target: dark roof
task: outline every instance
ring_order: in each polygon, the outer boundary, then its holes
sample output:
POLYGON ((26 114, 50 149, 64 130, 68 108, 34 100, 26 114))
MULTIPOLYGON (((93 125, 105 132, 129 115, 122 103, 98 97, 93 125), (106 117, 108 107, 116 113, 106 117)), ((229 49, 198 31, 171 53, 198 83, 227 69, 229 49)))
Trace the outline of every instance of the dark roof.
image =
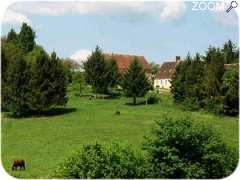
POLYGON ((104 54, 106 60, 111 60, 111 59, 115 60, 120 71, 126 71, 131 63, 135 60, 133 59, 137 59, 137 60, 143 67, 148 72, 152 71, 151 70, 151 66, 147 61, 144 56, 129 55, 115 54, 104 54))
POLYGON ((179 62, 174 61, 172 62, 167 62, 163 63, 159 70, 158 74, 157 75, 157 79, 171 79, 171 78, 175 71, 175 68, 178 63, 179 62))

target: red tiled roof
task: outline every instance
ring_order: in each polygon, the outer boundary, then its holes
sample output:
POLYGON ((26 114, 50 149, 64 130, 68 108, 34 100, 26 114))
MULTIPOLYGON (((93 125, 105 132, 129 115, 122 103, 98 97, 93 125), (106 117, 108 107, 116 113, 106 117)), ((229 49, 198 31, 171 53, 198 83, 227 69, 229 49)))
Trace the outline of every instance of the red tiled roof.
POLYGON ((179 62, 174 61, 172 62, 167 62, 163 63, 159 70, 158 74, 157 75, 157 79, 171 79, 171 78, 175 71, 175 68, 178 63, 179 62))
POLYGON ((111 59, 115 60, 120 71, 126 71, 131 63, 135 60, 133 59, 137 59, 137 60, 143 67, 148 72, 152 71, 151 70, 151 66, 147 61, 144 56, 129 55, 115 54, 104 54, 106 60, 111 60, 111 59))

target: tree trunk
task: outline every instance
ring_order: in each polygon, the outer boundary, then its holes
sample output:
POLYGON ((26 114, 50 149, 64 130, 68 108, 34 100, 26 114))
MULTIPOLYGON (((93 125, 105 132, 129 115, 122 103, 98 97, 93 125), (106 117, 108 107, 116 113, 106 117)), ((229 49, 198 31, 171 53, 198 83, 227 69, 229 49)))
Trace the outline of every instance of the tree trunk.
POLYGON ((133 96, 133 104, 136 105, 136 96, 133 96))

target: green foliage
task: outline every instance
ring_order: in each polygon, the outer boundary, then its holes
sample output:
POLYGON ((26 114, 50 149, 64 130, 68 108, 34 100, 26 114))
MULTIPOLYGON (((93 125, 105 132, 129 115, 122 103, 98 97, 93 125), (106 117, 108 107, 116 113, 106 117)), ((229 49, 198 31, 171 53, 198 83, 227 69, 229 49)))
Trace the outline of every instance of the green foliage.
POLYGON ((29 85, 30 77, 30 71, 29 67, 26 62, 22 56, 16 57, 15 64, 11 64, 11 66, 8 79, 9 85, 9 109, 12 114, 12 115, 20 117, 21 116, 26 115, 29 111, 30 107, 29 109, 30 104, 29 103, 31 99, 30 98, 30 90, 31 90, 29 85))
POLYGON ((227 70, 224 74, 223 79, 222 89, 224 97, 224 112, 229 115, 237 115, 239 112, 239 90, 238 92, 239 84, 239 72, 237 68, 227 70))
POLYGON ((224 69, 224 62, 228 63, 234 61, 234 58, 238 58, 238 54, 235 46, 231 41, 227 41, 229 42, 225 43, 223 49, 212 47, 210 46, 207 51, 205 57, 201 59, 199 54, 197 53, 193 59, 188 55, 185 61, 177 65, 176 70, 172 78, 171 83, 171 91, 173 95, 175 102, 182 103, 185 109, 190 110, 197 110, 201 108, 204 108, 209 111, 219 114, 234 115, 238 115, 238 92, 237 88, 239 80, 235 72, 235 76, 229 81, 229 75, 224 76, 226 69, 224 69), (233 88, 230 88, 229 83, 225 83, 231 81, 233 88), (231 93, 227 93, 227 89, 231 89, 231 93), (230 94, 234 94, 231 98, 230 94), (227 78, 228 80, 224 79, 227 78))
POLYGON ((83 91, 86 85, 84 77, 84 73, 80 72, 77 72, 73 74, 73 80, 72 84, 76 85, 78 88, 76 88, 77 90, 76 95, 82 95, 83 93, 83 91))
POLYGON ((28 58, 33 57, 32 62, 32 75, 31 82, 32 94, 31 109, 36 112, 41 113, 48 110, 52 107, 58 105, 65 105, 67 101, 67 77, 66 79, 64 68, 60 61, 57 57, 55 52, 52 53, 50 58, 48 55, 42 48, 38 48, 30 54, 28 58))
POLYGON ((48 110, 54 106, 65 105, 67 101, 66 93, 67 91, 67 80, 64 67, 59 59, 57 58, 54 52, 50 58, 41 46, 35 45, 35 40, 34 42, 35 34, 31 27, 24 23, 23 24, 20 33, 17 35, 13 29, 8 34, 7 39, 1 39, 2 45, 1 49, 2 51, 2 68, 4 68, 2 76, 2 80, 4 87, 2 87, 2 108, 11 112, 15 116, 21 117, 22 116, 37 112, 39 114, 44 111, 48 110))
POLYGON ((9 107, 8 107, 10 99, 9 98, 9 73, 10 65, 15 63, 16 59, 23 56, 23 54, 22 50, 18 47, 13 42, 9 42, 4 39, 1 39, 1 76, 1 84, 2 82, 1 91, 1 108, 6 111, 9 110, 9 107))
POLYGON ((124 74, 122 86, 124 90, 126 95, 129 96, 133 97, 133 103, 135 106, 136 102, 136 97, 139 97, 144 96, 151 87, 151 85, 148 79, 144 70, 139 62, 138 62, 136 58, 130 65, 127 72, 124 74))
POLYGON ((224 73, 224 62, 223 57, 221 53, 220 49, 215 49, 217 48, 210 47, 207 52, 205 59, 206 63, 204 70, 203 83, 202 81, 203 87, 204 95, 208 97, 215 96, 219 96, 221 93, 221 89, 222 77, 224 73))
POLYGON ((140 153, 135 151, 129 146, 124 146, 117 144, 113 144, 109 146, 104 146, 97 143, 92 145, 85 145, 79 152, 75 153, 72 157, 68 158, 65 162, 58 167, 56 171, 54 176, 65 178, 126 178, 146 178, 149 171, 149 167, 147 163, 146 158, 140 153))
POLYGON ((160 97, 159 93, 158 93, 155 91, 150 90, 146 93, 145 97, 146 101, 146 104, 154 104, 159 102, 160 101, 160 97))
POLYGON ((199 124, 194 124, 189 117, 173 119, 165 116, 162 120, 156 121, 157 125, 154 130, 152 137, 147 138, 144 148, 148 151, 150 157, 150 161, 153 166, 154 178, 222 178, 231 174, 237 165, 237 161, 234 160, 235 158, 232 151, 228 149, 219 136, 214 133, 212 129, 199 124))
POLYGON ((182 63, 177 65, 175 71, 175 72, 171 80, 171 92, 173 95, 174 99, 176 102, 180 102, 184 100, 185 96, 185 81, 186 77, 185 73, 187 68, 188 67, 186 62, 184 62, 182 63))
POLYGON ((66 76, 64 67, 61 61, 57 56, 55 52, 52 52, 51 56, 50 57, 50 78, 51 86, 48 87, 53 89, 51 90, 49 90, 49 96, 47 97, 51 98, 51 101, 50 101, 52 105, 59 105, 61 106, 66 104, 68 100, 67 95, 67 89, 68 81, 67 76, 66 76))
POLYGON ((14 29, 11 29, 9 33, 7 35, 7 42, 16 43, 18 42, 18 36, 14 29))
POLYGON ((110 88, 116 86, 119 80, 119 76, 118 68, 116 62, 112 60, 108 62, 105 59, 101 49, 97 46, 95 50, 85 63, 83 63, 84 68, 85 72, 85 79, 88 84, 92 86, 94 92, 97 93, 108 93, 108 88, 110 88))
POLYGON ((104 56, 101 49, 97 46, 95 50, 85 63, 84 61, 84 63, 85 77, 86 82, 92 86, 94 92, 99 93, 103 93, 107 91, 107 87, 103 85, 105 85, 106 84, 105 79, 105 74, 106 66, 104 58, 104 56))
POLYGON ((224 59, 224 63, 227 64, 234 63, 238 63, 239 59, 239 50, 237 49, 235 44, 230 40, 228 42, 224 43, 224 45, 222 51, 224 59))
POLYGON ((32 51, 35 45, 35 33, 30 26, 25 23, 23 23, 21 27, 20 34, 19 32, 18 39, 19 45, 23 50, 26 53, 32 51))
POLYGON ((112 59, 110 60, 104 63, 106 63, 106 81, 104 81, 108 84, 106 86, 114 88, 112 87, 114 87, 118 84, 120 83, 120 73, 118 69, 118 67, 116 61, 113 60, 115 59, 112 59))

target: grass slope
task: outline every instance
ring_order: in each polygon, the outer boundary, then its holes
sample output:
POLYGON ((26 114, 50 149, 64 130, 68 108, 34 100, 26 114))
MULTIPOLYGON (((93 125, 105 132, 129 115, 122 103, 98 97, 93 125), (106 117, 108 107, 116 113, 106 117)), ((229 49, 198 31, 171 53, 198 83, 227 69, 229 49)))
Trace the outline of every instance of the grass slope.
POLYGON ((154 124, 154 120, 159 119, 165 114, 169 114, 172 118, 186 115, 191 116, 194 120, 212 127, 221 135, 226 143, 237 151, 238 147, 238 118, 224 117, 219 117, 209 113, 203 112, 185 112, 178 106, 172 103, 172 99, 169 95, 164 93, 162 100, 159 104, 151 105, 143 105, 131 106, 126 104, 133 100, 127 98, 115 99, 98 99, 90 100, 85 97, 71 97, 66 108, 68 109, 65 113, 61 113, 46 117, 36 117, 17 119, 8 118, 3 115, 2 122, 2 162, 7 172, 14 176, 25 178, 44 178, 49 177, 51 172, 56 166, 60 162, 76 150, 83 144, 96 141, 101 142, 117 141, 130 143, 136 146, 140 146, 143 140, 143 136, 148 134, 154 124), (27 164, 27 171, 11 171, 11 164, 14 159, 25 159, 27 164), (114 114, 117 110, 121 112, 120 116, 114 114))

